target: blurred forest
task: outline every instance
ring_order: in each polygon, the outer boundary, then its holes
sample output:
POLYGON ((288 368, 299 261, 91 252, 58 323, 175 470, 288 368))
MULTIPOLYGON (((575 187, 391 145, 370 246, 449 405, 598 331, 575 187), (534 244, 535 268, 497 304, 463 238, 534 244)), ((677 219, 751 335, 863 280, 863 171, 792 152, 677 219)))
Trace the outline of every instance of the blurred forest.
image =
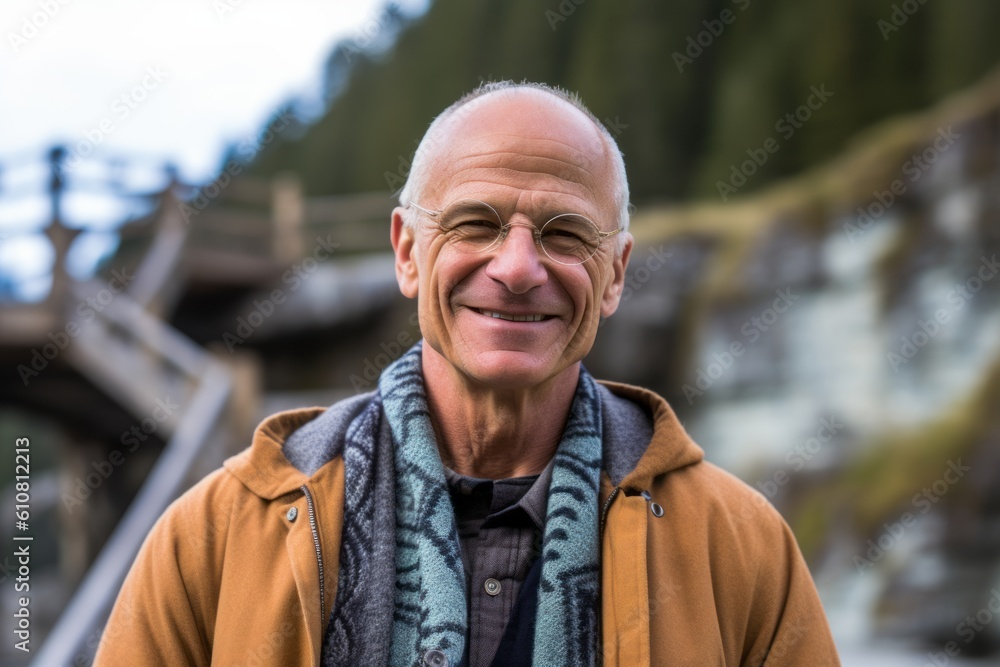
POLYGON ((315 195, 400 188, 416 143, 437 112, 482 81, 507 78, 543 81, 577 91, 593 112, 615 131, 626 158, 633 201, 640 203, 718 196, 716 181, 727 176, 731 164, 746 160, 745 151, 775 134, 775 124, 807 99, 811 86, 823 86, 837 97, 852 100, 824 109, 809 121, 809 131, 790 138, 749 183, 747 191, 830 158, 859 130, 894 114, 922 108, 974 82, 1000 59, 1000 4, 986 0, 957 0, 946 3, 872 1, 810 2, 746 0, 698 0, 679 4, 626 0, 620 2, 501 0, 438 0, 414 23, 390 5, 367 31, 338 45, 328 61, 325 93, 331 105, 327 114, 295 141, 277 140, 254 164, 251 171, 268 176, 287 169, 301 172, 306 192, 315 195))

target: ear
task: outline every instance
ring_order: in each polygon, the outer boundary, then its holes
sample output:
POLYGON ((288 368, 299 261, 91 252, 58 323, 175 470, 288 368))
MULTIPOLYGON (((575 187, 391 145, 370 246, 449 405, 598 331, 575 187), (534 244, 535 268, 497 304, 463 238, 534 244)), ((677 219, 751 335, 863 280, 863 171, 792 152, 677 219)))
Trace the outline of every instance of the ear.
POLYGON ((626 232, 626 242, 622 253, 614 258, 612 263, 613 277, 606 287, 601 299, 601 316, 606 318, 611 316, 618 308, 624 287, 625 273, 633 246, 634 241, 632 235, 626 232))
POLYGON ((404 208, 396 207, 392 212, 390 237, 395 257, 395 269, 397 280, 401 293, 408 298, 416 298, 418 291, 419 277, 416 259, 416 241, 414 230, 404 224, 403 214, 404 208))

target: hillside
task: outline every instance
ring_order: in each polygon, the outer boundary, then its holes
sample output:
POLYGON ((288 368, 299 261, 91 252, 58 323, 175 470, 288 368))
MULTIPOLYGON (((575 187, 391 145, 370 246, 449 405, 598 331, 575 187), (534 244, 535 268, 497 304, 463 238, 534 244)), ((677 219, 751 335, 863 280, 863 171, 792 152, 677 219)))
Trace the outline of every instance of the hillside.
POLYGON ((435 113, 482 80, 502 78, 541 80, 574 89, 615 132, 625 153, 635 202, 741 195, 830 158, 858 131, 894 114, 923 108, 980 78, 1000 57, 995 31, 1000 22, 1000 5, 982 0, 956 0, 950 3, 849 0, 817 3, 747 0, 699 0, 677 4, 645 1, 563 0, 541 4, 527 0, 435 1, 424 15, 411 20, 391 8, 372 18, 368 30, 338 45, 328 63, 327 92, 331 102, 327 113, 296 140, 276 141, 257 161, 252 171, 265 176, 288 170, 302 173, 307 194, 326 194, 399 189, 417 141, 435 113), (778 146, 735 193, 718 185, 731 179, 733 169, 772 138, 778 146))

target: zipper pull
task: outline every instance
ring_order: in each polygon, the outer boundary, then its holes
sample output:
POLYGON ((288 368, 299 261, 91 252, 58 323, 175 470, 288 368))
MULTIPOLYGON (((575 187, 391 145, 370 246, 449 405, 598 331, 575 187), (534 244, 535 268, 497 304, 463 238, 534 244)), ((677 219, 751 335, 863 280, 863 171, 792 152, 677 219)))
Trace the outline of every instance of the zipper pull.
POLYGON ((661 518, 664 513, 663 507, 659 504, 653 501, 652 497, 648 490, 643 490, 641 493, 642 497, 649 503, 650 510, 654 517, 661 518))

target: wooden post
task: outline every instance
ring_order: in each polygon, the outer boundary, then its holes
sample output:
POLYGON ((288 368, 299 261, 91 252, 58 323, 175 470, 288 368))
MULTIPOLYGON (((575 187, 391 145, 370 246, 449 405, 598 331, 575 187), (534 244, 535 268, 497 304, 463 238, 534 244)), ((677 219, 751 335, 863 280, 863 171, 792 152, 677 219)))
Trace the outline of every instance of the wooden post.
POLYGON ((177 193, 179 186, 177 170, 173 165, 167 165, 165 171, 169 179, 168 184, 159 197, 159 212, 155 221, 155 238, 136 270, 136 275, 128 289, 129 294, 151 314, 164 320, 182 288, 184 277, 178 270, 188 233, 187 225, 181 212, 177 193))
POLYGON ((300 257, 304 250, 303 230, 304 226, 304 204, 301 183, 295 174, 285 172, 275 177, 272 184, 273 255, 281 264, 290 264, 300 257))
POLYGON ((52 269, 52 285, 47 302, 61 312, 65 302, 69 277, 66 271, 66 259, 70 246, 82 230, 65 228, 61 218, 61 200, 65 185, 61 171, 61 164, 66 150, 61 147, 55 147, 49 152, 50 172, 51 221, 44 231, 52 244, 54 252, 54 261, 52 269))

